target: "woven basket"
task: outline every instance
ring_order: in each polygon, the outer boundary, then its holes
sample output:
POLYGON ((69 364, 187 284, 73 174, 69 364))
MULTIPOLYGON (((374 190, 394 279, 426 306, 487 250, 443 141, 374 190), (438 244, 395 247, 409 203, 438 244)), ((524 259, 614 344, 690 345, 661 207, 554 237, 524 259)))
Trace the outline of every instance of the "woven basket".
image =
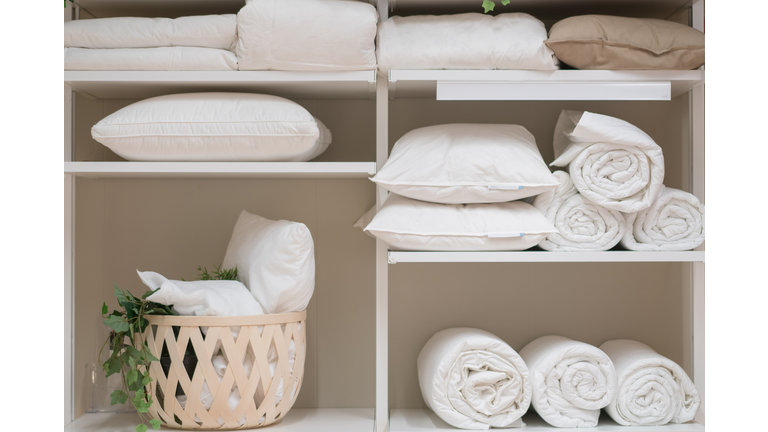
POLYGON ((294 404, 302 383, 306 350, 306 311, 295 313, 233 317, 146 316, 149 323, 144 337, 152 354, 159 359, 165 344, 172 362, 166 375, 159 361, 152 362, 150 368, 151 382, 148 387, 154 399, 148 413, 168 427, 182 429, 221 430, 245 429, 266 426, 281 420, 294 404), (220 382, 212 361, 218 349, 230 361, 220 382), (197 355, 197 364, 191 378, 184 367, 183 358, 189 345, 197 355), (214 398, 208 410, 199 399, 205 381, 214 398), (235 384, 241 400, 234 409, 230 408, 228 400, 235 384), (175 395, 179 385, 187 397, 184 409, 175 395), (295 358, 292 370, 289 365, 289 347, 292 340, 295 347, 295 358), (269 359, 270 347, 277 362, 273 376, 270 372, 269 359), (253 361, 252 371, 247 376, 243 363, 246 358, 253 361), (274 399, 282 378, 283 397, 276 403, 274 399))

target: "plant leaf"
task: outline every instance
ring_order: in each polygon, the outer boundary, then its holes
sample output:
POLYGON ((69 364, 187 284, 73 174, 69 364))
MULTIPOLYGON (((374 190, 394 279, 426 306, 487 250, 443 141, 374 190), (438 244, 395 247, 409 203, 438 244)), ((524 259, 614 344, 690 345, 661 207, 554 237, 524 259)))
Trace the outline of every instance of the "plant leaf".
POLYGON ((495 3, 491 0, 483 0, 482 6, 484 9, 484 13, 488 13, 489 11, 493 11, 495 7, 495 3))
POLYGON ((142 385, 145 386, 150 385, 148 384, 152 381, 151 377, 147 376, 144 376, 142 380, 142 385))
POLYGON ((104 321, 104 324, 112 328, 119 333, 128 331, 130 327, 129 324, 124 317, 114 315, 110 315, 109 318, 104 321))
POLYGON ((159 361, 159 359, 154 356, 148 351, 144 351, 145 356, 145 360, 147 363, 153 361, 159 361))
POLYGON ((123 404, 129 399, 129 395, 121 390, 115 390, 111 395, 111 405, 122 404, 123 404))
POLYGON ((510 0, 501 0, 501 4, 504 5, 508 5, 510 2, 510 0))
POLYGON ((141 353, 139 350, 132 346, 126 346, 125 349, 129 356, 135 359, 140 359, 141 357, 141 353))
POLYGON ((138 380, 138 371, 135 369, 130 369, 127 373, 126 378, 129 385, 132 384, 138 380))
POLYGON ((127 303, 127 299, 125 293, 118 288, 116 284, 114 286, 114 293, 117 299, 119 304, 124 307, 127 303))
POLYGON ((135 429, 138 432, 146 432, 148 428, 148 426, 142 423, 142 424, 137 425, 135 429))
POLYGON ((162 422, 156 419, 151 419, 150 422, 155 430, 159 430, 162 423, 162 422))
POLYGON ((104 301, 102 308, 102 315, 107 315, 108 313, 108 307, 104 301))

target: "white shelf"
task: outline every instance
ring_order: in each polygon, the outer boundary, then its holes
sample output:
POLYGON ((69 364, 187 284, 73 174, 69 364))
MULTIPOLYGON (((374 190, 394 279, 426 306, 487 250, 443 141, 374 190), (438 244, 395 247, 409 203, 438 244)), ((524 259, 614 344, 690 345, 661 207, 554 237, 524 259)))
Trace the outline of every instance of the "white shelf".
MULTIPOLYGON (((272 432, 372 432, 374 427, 374 412, 372 408, 324 409, 302 409, 294 408, 289 411, 284 420, 266 428, 252 429, 246 430, 268 430, 272 432)), ((84 414, 64 429, 68 432, 134 432, 139 419, 138 414, 98 413, 96 414, 84 414)), ((173 430, 163 427, 160 429, 166 431, 173 430)), ((150 427, 148 431, 154 430, 150 427)))
POLYGON ((64 162, 64 173, 93 178, 366 178, 376 173, 376 162, 64 162))
POLYGON ((363 71, 314 72, 294 71, 64 71, 64 82, 79 92, 94 98, 123 98, 140 99, 167 94, 195 92, 238 92, 265 93, 290 98, 332 98, 337 99, 360 98, 373 98, 375 94, 376 71, 363 71))
MULTIPOLYGON (((522 419, 527 424, 524 428, 506 429, 511 431, 552 432, 686 432, 701 432, 705 430, 703 425, 695 423, 677 424, 671 424, 660 426, 620 426, 602 412, 597 428, 556 428, 543 421, 532 409, 522 419)), ((455 432, 459 430, 447 424, 429 409, 393 409, 390 413, 390 432, 455 432)))
POLYGON ((686 92, 696 85, 704 82, 704 70, 668 71, 649 70, 645 71, 573 70, 539 71, 504 70, 391 70, 389 74, 389 97, 425 97, 443 100, 668 100, 686 92))
POLYGON ((704 262, 704 251, 676 251, 672 252, 660 251, 645 252, 627 251, 570 252, 529 251, 491 252, 426 252, 388 251, 388 260, 389 264, 404 263, 502 263, 525 262, 704 262))

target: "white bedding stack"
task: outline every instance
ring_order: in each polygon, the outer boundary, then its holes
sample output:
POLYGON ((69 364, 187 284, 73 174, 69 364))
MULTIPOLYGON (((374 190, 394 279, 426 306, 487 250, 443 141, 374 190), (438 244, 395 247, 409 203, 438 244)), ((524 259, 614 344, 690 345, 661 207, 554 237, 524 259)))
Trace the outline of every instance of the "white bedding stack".
POLYGON ((656 201, 648 208, 635 213, 624 215, 628 228, 621 241, 621 245, 629 250, 646 251, 684 250, 694 249, 703 243, 705 235, 705 228, 704 205, 692 194, 673 188, 665 188, 656 201))
POLYGON ((616 395, 617 379, 613 364, 606 354, 594 346, 559 336, 545 336, 532 341, 519 352, 528 367, 532 384, 532 404, 537 413, 548 423, 557 427, 597 427, 600 409, 610 404, 616 395))
POLYGON ((615 367, 618 378, 618 391, 616 397, 605 409, 612 419, 622 425, 663 425, 669 423, 682 423, 693 420, 700 405, 699 395, 692 382, 679 365, 662 356, 648 346, 640 342, 629 340, 611 340, 599 346, 611 359, 615 367))
POLYGON ((510 346, 493 334, 482 330, 467 328, 453 328, 438 332, 426 343, 418 357, 417 364, 420 387, 426 404, 442 419, 454 427, 465 429, 488 429, 492 427, 520 427, 525 425, 520 418, 528 409, 531 399, 531 385, 528 369, 522 359, 510 346))

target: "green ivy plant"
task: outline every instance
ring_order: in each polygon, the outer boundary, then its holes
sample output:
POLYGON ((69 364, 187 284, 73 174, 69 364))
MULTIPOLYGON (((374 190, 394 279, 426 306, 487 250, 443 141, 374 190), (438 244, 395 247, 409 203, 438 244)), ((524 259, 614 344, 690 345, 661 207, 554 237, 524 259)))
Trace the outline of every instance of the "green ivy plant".
MULTIPOLYGON (((494 10, 495 6, 495 2, 492 0, 483 0, 482 5, 484 9, 484 13, 487 13, 494 10)), ((505 6, 509 4, 511 0, 501 0, 501 4, 505 6)))

